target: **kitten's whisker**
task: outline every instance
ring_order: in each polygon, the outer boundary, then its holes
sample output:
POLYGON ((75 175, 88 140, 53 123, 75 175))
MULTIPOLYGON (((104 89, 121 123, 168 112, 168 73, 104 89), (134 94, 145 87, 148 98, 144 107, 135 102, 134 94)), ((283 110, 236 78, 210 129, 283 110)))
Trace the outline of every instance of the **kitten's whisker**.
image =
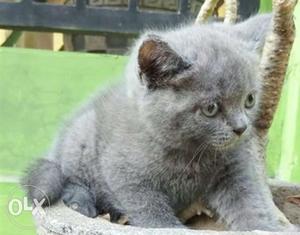
POLYGON ((179 176, 178 179, 180 179, 183 175, 186 170, 196 157, 206 146, 206 143, 204 143, 200 144, 200 146, 196 149, 195 153, 192 158, 185 167, 182 172, 179 176))
POLYGON ((204 155, 202 154, 204 154, 206 149, 207 149, 209 145, 207 144, 206 143, 205 147, 204 147, 202 152, 199 156, 198 160, 197 161, 197 165, 201 164, 200 163, 200 161, 204 155))
POLYGON ((217 150, 213 150, 215 151, 214 156, 214 166, 216 169, 217 161, 217 150))

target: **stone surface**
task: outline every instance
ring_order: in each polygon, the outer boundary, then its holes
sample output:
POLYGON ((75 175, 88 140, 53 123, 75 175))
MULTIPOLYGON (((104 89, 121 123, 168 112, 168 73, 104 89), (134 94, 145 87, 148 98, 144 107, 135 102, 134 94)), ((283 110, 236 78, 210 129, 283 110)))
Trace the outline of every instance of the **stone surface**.
MULTIPOLYGON (((259 231, 245 232, 239 232, 204 230, 202 229, 214 229, 214 230, 222 228, 222 226, 217 224, 211 219, 205 218, 202 216, 197 218, 191 223, 191 227, 195 229, 201 229, 203 230, 171 229, 149 229, 113 224, 103 218, 99 217, 92 219, 84 216, 68 208, 61 202, 51 207, 43 209, 38 207, 37 213, 34 216, 36 222, 38 234, 43 235, 49 234, 52 235, 60 235, 64 234, 68 235, 79 234, 104 235, 128 234, 129 235, 156 235, 160 234, 167 235, 177 235, 182 234, 191 235, 195 234, 202 235, 214 235, 218 234, 229 235, 263 235, 276 234, 281 235, 296 234, 300 234, 300 233, 277 232, 277 233, 259 231)), ((287 197, 300 194, 300 185, 289 184, 282 182, 277 182, 271 181, 270 184, 274 196, 274 200, 282 211, 286 214, 289 219, 294 223, 300 224, 300 206, 287 201, 287 197)))

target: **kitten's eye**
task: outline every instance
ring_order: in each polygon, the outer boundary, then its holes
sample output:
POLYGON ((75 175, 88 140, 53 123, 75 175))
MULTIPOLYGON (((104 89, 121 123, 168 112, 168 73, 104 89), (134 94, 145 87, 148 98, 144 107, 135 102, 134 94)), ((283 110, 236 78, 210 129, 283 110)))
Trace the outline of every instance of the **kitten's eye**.
POLYGON ((202 109, 203 114, 208 117, 214 117, 217 113, 219 109, 219 107, 217 103, 212 103, 214 104, 211 104, 207 106, 202 109))
POLYGON ((245 102, 245 107, 249 109, 253 107, 255 104, 255 95, 251 93, 249 94, 248 95, 245 102))

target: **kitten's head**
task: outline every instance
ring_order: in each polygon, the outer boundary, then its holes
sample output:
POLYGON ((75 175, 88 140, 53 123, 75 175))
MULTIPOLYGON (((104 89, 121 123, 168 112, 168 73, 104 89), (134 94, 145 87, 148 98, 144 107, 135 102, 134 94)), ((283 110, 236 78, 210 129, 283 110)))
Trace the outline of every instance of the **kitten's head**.
POLYGON ((139 80, 139 86, 135 88, 138 95, 134 98, 139 100, 142 117, 147 120, 148 127, 158 139, 176 145, 184 144, 188 142, 203 143, 220 150, 233 146, 241 139, 249 135, 258 109, 260 96, 261 84, 258 74, 258 68, 261 50, 270 21, 271 16, 257 16, 243 23, 233 26, 227 26, 219 24, 184 27, 176 30, 163 33, 147 34, 139 43, 137 53, 136 74, 135 79, 139 80), (259 22, 262 27, 256 27, 259 22))

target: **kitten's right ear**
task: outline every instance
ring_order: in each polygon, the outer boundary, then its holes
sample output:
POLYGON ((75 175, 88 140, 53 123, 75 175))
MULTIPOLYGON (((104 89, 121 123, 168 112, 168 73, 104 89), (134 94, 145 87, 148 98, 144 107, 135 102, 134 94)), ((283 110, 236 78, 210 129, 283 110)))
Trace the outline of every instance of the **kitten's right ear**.
POLYGON ((241 23, 234 25, 233 28, 234 32, 238 38, 243 40, 246 44, 247 48, 260 54, 262 52, 266 37, 268 33, 271 29, 272 14, 262 14, 253 17, 241 23))
POLYGON ((164 41, 159 37, 155 35, 148 35, 146 39, 143 42, 139 49, 138 56, 139 74, 140 78, 145 85, 150 89, 155 89, 155 88, 168 86, 175 82, 174 81, 173 77, 182 72, 190 67, 190 63, 186 61, 180 56, 164 41))

